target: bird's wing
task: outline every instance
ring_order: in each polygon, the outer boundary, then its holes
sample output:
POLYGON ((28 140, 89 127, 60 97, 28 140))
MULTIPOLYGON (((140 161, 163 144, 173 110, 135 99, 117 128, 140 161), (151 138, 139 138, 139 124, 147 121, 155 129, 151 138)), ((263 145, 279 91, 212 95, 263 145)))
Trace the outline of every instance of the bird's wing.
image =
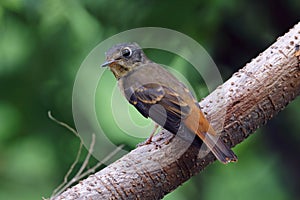
POLYGON ((173 133, 177 132, 181 122, 190 112, 190 108, 188 104, 172 89, 155 83, 148 83, 150 84, 145 84, 135 89, 131 87, 125 90, 125 95, 131 104, 135 106, 140 113, 146 118, 150 117, 152 119, 157 123, 173 133))

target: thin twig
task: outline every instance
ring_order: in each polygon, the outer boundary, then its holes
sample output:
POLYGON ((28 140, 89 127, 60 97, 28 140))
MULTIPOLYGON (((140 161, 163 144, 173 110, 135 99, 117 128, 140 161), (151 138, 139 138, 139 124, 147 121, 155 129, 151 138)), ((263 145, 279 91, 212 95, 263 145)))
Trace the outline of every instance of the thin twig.
POLYGON ((60 121, 53 116, 52 117, 51 111, 48 111, 48 116, 51 120, 60 125, 66 128, 73 133, 74 133, 75 136, 79 137, 81 142, 80 143, 79 149, 78 149, 76 157, 74 161, 67 172, 67 173, 64 177, 64 181, 54 190, 51 196, 52 197, 56 196, 60 194, 65 190, 64 187, 68 182, 68 179, 70 175, 74 169, 79 160, 82 151, 83 143, 83 142, 79 136, 78 132, 70 126, 67 124, 61 121, 60 121))
POLYGON ((51 111, 48 111, 48 117, 55 122, 60 125, 66 128, 76 135, 76 136, 80 138, 80 141, 81 139, 77 131, 73 128, 67 124, 63 122, 56 119, 56 118, 52 116, 51 111))
POLYGON ((89 161, 91 154, 92 154, 95 142, 95 134, 93 134, 92 137, 92 139, 88 153, 82 165, 79 170, 73 178, 62 187, 61 188, 55 195, 51 197, 51 199, 54 198, 60 194, 64 191, 74 183, 78 181, 79 180, 81 179, 79 178, 83 171, 86 167, 89 161))
POLYGON ((64 191, 63 188, 68 182, 68 180, 69 176, 74 169, 79 160, 80 156, 82 151, 83 143, 81 142, 77 153, 75 161, 73 162, 64 178, 64 180, 53 192, 51 196, 52 197, 56 196, 60 194, 64 191))
POLYGON ((79 180, 88 175, 95 172, 98 167, 99 167, 110 159, 120 151, 125 145, 123 144, 121 145, 120 145, 113 151, 109 154, 103 159, 96 164, 96 165, 85 172, 84 173, 83 172, 81 176, 79 176, 79 180))
POLYGON ((78 171, 77 173, 72 180, 76 180, 76 177, 79 177, 82 173, 83 171, 86 167, 89 161, 91 155, 94 149, 94 145, 96 140, 94 132, 92 135, 92 139, 88 153, 81 167, 78 171))
POLYGON ((48 117, 56 123, 66 128, 71 131, 75 135, 80 138, 80 144, 76 157, 75 161, 73 162, 64 178, 64 180, 62 184, 61 184, 55 189, 50 198, 51 199, 55 198, 63 192, 74 183, 80 180, 84 177, 96 171, 96 169, 106 162, 119 152, 124 146, 123 144, 118 146, 117 148, 96 164, 96 165, 85 172, 83 172, 87 165, 94 149, 96 138, 95 134, 92 134, 92 139, 88 153, 82 165, 79 170, 73 178, 68 182, 68 179, 70 175, 74 169, 79 160, 82 151, 83 143, 82 139, 80 137, 79 133, 74 129, 72 127, 65 123, 60 121, 54 117, 52 116, 51 111, 48 111, 48 117))

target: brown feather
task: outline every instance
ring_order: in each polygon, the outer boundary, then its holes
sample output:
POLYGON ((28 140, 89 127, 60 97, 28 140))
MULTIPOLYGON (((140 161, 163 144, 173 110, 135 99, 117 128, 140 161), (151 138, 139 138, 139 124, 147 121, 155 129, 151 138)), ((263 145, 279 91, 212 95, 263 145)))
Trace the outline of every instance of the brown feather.
POLYGON ((186 86, 164 68, 148 59, 140 47, 135 43, 126 43, 117 45, 108 50, 106 55, 107 62, 103 66, 109 66, 118 80, 120 88, 127 99, 145 118, 149 117, 169 131, 175 134, 181 129, 189 131, 197 135, 208 147, 219 160, 224 163, 237 160, 236 156, 230 148, 226 146, 210 125, 208 121, 197 104, 195 99, 186 86), (128 50, 124 55, 124 48, 128 50))
POLYGON ((231 149, 224 144, 220 136, 216 134, 214 130, 210 125, 210 124, 200 109, 196 104, 192 109, 191 113, 184 121, 185 126, 198 136, 208 147, 216 157, 219 160, 223 163, 233 162, 237 162, 237 157, 231 149))

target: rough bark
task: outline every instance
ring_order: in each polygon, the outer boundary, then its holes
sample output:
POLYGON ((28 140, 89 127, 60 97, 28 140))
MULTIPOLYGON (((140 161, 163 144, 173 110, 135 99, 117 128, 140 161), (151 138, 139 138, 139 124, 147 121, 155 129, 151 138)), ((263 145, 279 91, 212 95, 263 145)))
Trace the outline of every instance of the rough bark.
MULTIPOLYGON (((241 142, 258 128, 272 118, 290 102, 298 96, 300 92, 300 73, 299 58, 295 54, 295 46, 300 43, 300 22, 295 27, 283 36, 277 39, 277 41, 257 57, 233 75, 232 77, 203 100, 200 104, 215 128, 221 132, 222 137, 226 143, 232 147, 241 142)), ((200 149, 194 146, 190 146, 185 141, 175 138, 169 143, 165 144, 171 136, 169 132, 163 131, 154 137, 155 144, 146 145, 137 148, 102 170, 90 176, 54 199, 159 199, 176 188, 192 176, 198 173, 211 163, 215 161, 215 157, 205 149, 200 149)))

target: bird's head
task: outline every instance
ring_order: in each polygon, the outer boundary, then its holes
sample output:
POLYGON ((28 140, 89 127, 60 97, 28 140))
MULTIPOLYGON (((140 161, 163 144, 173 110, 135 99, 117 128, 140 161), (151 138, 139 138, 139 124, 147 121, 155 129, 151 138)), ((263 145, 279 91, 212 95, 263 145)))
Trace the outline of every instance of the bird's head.
POLYGON ((137 67, 141 65, 145 64, 149 61, 139 45, 136 43, 121 43, 123 44, 118 44, 110 48, 106 53, 106 62, 102 64, 102 68, 108 66, 113 73, 116 78, 119 79, 124 76, 125 76, 131 71, 137 67))

